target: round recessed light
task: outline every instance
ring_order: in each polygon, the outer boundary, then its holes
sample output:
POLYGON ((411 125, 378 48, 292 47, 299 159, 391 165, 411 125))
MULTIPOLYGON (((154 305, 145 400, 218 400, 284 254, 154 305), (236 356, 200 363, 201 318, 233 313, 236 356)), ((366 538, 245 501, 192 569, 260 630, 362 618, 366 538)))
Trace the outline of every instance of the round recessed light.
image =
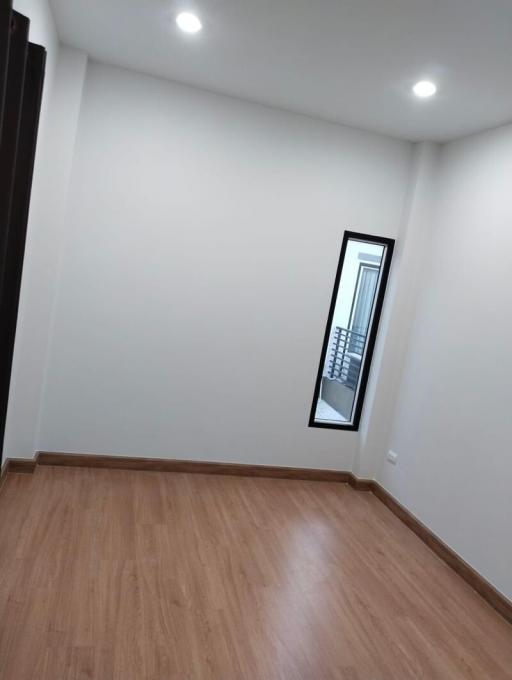
POLYGON ((194 14, 187 12, 181 12, 176 18, 176 22, 179 28, 183 31, 189 33, 195 33, 199 32, 202 28, 202 24, 198 17, 194 14))
POLYGON ((430 81, 420 81, 413 86, 413 91, 416 96, 420 98, 427 98, 432 96, 436 93, 437 89, 436 85, 430 81))

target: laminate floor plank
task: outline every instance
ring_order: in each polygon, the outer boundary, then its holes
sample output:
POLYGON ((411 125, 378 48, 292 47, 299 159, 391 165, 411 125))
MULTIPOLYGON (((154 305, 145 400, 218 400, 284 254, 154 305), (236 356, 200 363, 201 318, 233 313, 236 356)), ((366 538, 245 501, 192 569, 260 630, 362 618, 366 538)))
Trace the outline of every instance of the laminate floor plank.
POLYGON ((512 680, 512 627, 373 496, 336 483, 191 474, 40 466, 33 475, 10 473, 0 495, 0 680, 512 680))

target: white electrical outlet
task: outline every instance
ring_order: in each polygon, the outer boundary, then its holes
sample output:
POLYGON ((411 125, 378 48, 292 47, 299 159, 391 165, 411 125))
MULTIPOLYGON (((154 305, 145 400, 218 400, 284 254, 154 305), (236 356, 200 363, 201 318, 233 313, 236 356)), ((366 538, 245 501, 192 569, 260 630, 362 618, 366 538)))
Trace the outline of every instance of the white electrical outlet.
POLYGON ((396 465, 397 463, 398 455, 394 452, 390 450, 389 450, 387 454, 387 459, 391 464, 396 465))

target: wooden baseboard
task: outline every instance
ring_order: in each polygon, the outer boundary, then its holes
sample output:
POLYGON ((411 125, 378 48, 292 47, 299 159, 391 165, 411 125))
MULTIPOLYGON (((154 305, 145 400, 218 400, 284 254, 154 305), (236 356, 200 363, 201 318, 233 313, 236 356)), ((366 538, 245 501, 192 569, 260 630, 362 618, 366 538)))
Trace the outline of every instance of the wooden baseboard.
POLYGON ((37 456, 37 465, 87 467, 132 470, 228 475, 252 477, 265 477, 269 478, 337 482, 348 483, 352 476, 350 472, 316 469, 271 466, 213 462, 126 457, 98 455, 39 452, 37 456))
POLYGON ((350 473, 350 477, 348 481, 351 487, 358 491, 372 492, 373 488, 373 484, 374 484, 373 480, 362 478, 358 478, 352 473, 350 473))
POLYGON ((26 459, 8 459, 8 473, 27 473, 29 474, 34 472, 36 468, 37 464, 37 459, 30 460, 26 459))
POLYGON ((2 463, 0 471, 0 490, 1 490, 6 480, 9 473, 33 473, 37 464, 37 456, 36 459, 29 460, 21 459, 7 459, 2 463))
POLYGON ((1 479, 4 479, 8 473, 33 473, 37 465, 37 457, 34 459, 6 459, 2 465, 1 474, 1 479))
POLYGON ((9 461, 8 459, 4 461, 3 461, 0 467, 0 489, 1 489, 7 477, 9 466, 9 461))
POLYGON ((352 472, 342 471, 212 462, 124 457, 90 454, 78 454, 39 452, 33 461, 8 459, 2 471, 2 481, 8 472, 33 472, 37 465, 82 467, 112 469, 195 473, 315 481, 322 481, 347 483, 357 491, 371 492, 383 503, 448 565, 508 621, 512 624, 512 603, 499 592, 411 513, 398 502, 381 486, 373 480, 357 478, 352 472))

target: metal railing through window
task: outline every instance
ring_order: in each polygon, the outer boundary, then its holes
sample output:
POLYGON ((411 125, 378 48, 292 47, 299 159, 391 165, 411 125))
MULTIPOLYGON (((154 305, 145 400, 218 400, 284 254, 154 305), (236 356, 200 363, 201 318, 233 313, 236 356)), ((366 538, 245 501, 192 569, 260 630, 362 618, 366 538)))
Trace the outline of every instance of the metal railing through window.
POLYGON ((366 339, 365 335, 342 327, 336 326, 334 330, 332 343, 330 351, 328 369, 328 377, 344 384, 351 389, 355 391, 357 386, 366 339))

